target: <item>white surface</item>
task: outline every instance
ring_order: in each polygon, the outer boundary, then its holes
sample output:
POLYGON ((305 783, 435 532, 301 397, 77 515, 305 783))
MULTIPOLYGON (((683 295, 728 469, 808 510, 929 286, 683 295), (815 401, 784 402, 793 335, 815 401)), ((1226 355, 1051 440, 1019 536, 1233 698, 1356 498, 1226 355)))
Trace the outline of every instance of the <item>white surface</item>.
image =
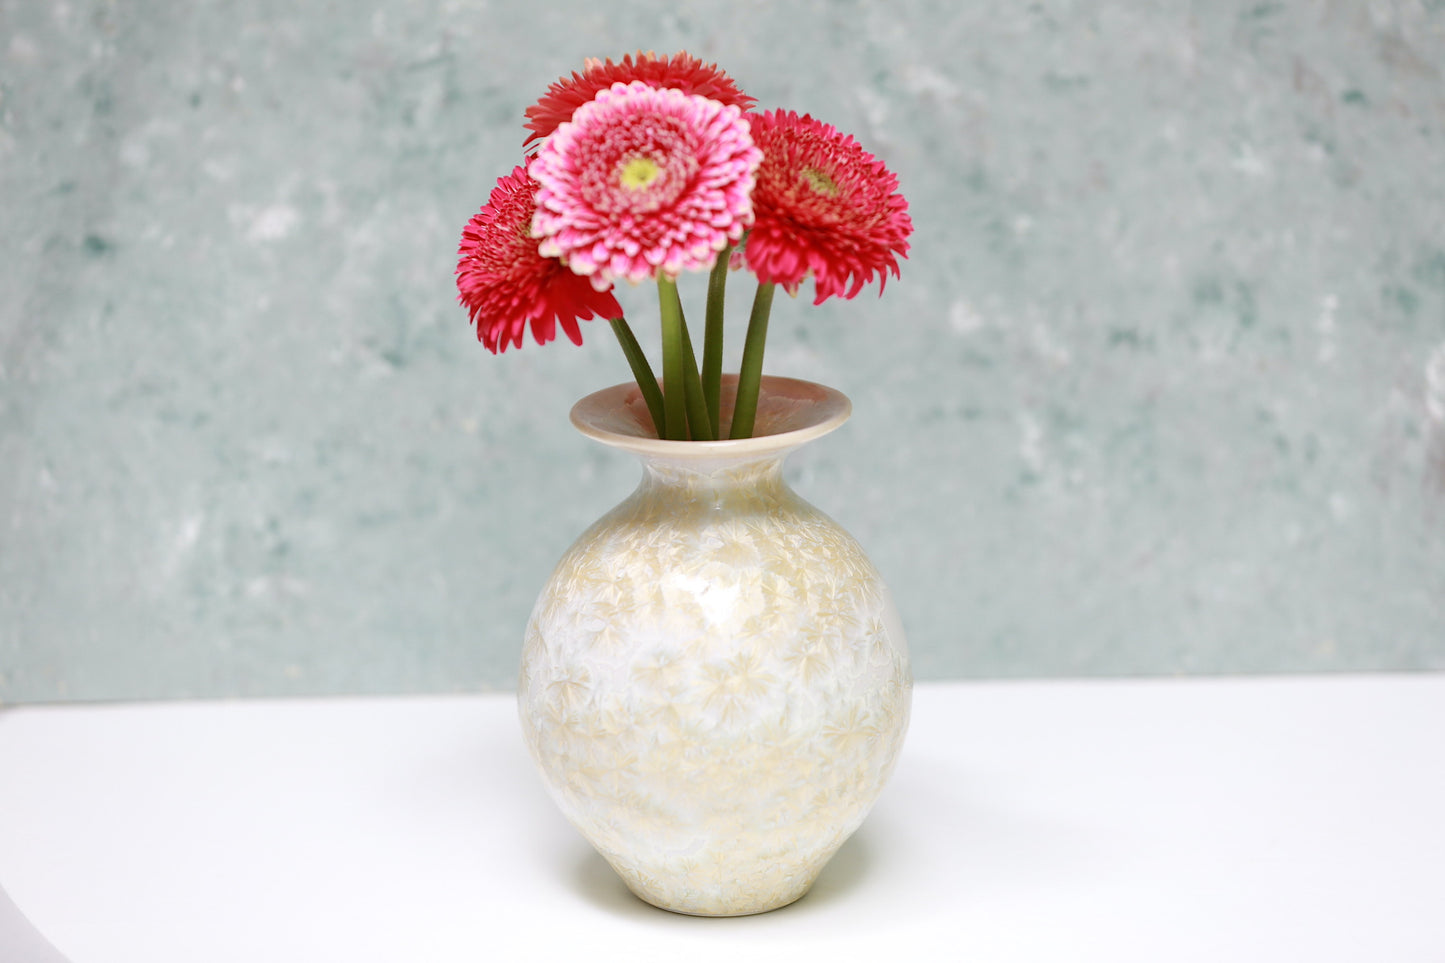
MULTIPOLYGON (((19 708, 0 711, 0 887, 72 963, 240 961, 720 960, 843 959, 1014 961, 1445 961, 1445 675, 1316 679, 955 684, 919 686, 912 729, 897 773, 869 820, 799 904, 765 916, 714 920, 670 915, 637 902, 552 808, 522 748, 511 696, 19 708)), ((0 948, 23 946, 22 922, 0 902, 0 948)))

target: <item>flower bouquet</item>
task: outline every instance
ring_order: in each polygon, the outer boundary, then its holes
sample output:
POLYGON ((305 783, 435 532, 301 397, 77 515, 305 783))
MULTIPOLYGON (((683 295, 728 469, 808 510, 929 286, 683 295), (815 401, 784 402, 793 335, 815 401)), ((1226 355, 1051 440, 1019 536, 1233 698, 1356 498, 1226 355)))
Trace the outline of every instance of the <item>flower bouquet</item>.
POLYGON ((780 468, 788 453, 842 425, 851 408, 846 396, 825 386, 760 374, 770 309, 777 286, 793 294, 811 278, 817 300, 855 297, 868 282, 896 274, 912 226, 894 176, 851 138, 812 118, 785 111, 752 112, 753 102, 719 69, 690 57, 641 54, 598 63, 553 85, 527 115, 531 154, 498 184, 463 234, 456 280, 482 343, 494 353, 522 345, 528 327, 540 344, 554 339, 558 327, 579 344, 582 320, 609 320, 637 381, 594 392, 572 407, 572 421, 587 437, 641 457, 645 467, 638 490, 588 528, 564 555, 543 587, 526 626, 517 693, 523 734, 554 801, 640 898, 672 911, 705 915, 756 914, 797 900, 862 820, 894 766, 907 726, 912 681, 901 622, 881 577, 851 535, 788 488, 780 468), (724 291, 731 269, 748 269, 758 281, 733 400, 722 395, 724 291), (613 295, 615 283, 655 282, 660 304, 662 373, 660 384, 613 295), (676 281, 683 271, 710 271, 700 363, 684 317, 676 281))
POLYGON ((619 341, 660 439, 677 440, 749 439, 754 430, 768 321, 776 287, 793 294, 811 278, 817 304, 833 296, 852 298, 877 276, 881 290, 907 252, 912 223, 895 175, 851 137, 810 116, 782 110, 753 113, 754 103, 725 72, 683 52, 668 58, 640 52, 615 62, 589 60, 583 70, 553 84, 527 112, 524 162, 498 180, 487 202, 464 229, 456 272, 459 293, 484 346, 495 353, 521 345, 528 326, 539 345, 554 339, 558 325, 573 343, 581 344, 580 320, 608 319, 619 341), (729 270, 749 270, 757 281, 738 377, 737 399, 729 426, 721 422, 724 296, 729 270), (660 384, 612 293, 616 282, 657 284, 661 330, 662 376, 660 384), (710 271, 700 365, 686 322, 676 284, 683 271, 710 271))

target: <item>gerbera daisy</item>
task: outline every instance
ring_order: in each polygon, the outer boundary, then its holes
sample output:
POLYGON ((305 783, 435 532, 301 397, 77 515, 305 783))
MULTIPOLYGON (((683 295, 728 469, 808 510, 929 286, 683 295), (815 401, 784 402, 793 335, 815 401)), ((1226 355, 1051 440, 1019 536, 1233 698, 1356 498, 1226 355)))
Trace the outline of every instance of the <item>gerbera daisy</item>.
POLYGON ((596 94, 618 83, 643 82, 653 87, 676 89, 689 94, 694 94, 747 111, 756 103, 755 99, 742 93, 734 81, 715 64, 707 64, 685 52, 680 52, 669 58, 639 51, 635 56, 627 54, 615 65, 610 58, 604 61, 587 58, 583 71, 553 83, 538 103, 526 110, 526 128, 532 132, 524 142, 524 147, 548 136, 561 124, 571 119, 577 109, 595 98, 596 94))
POLYGON ((751 117, 751 136, 764 153, 752 198, 756 217, 744 250, 745 263, 762 282, 776 283, 793 294, 809 275, 815 280, 815 305, 836 294, 851 299, 877 274, 882 289, 888 273, 899 276, 897 257, 906 257, 912 226, 906 199, 897 193, 898 178, 850 136, 808 116, 787 111, 771 111, 751 117))
POLYGON ((577 274, 590 276, 600 290, 619 278, 637 281, 653 277, 673 279, 683 271, 709 268, 723 248, 739 239, 752 220, 750 195, 761 154, 749 135, 747 122, 738 107, 638 81, 601 91, 547 138, 529 170, 540 183, 532 231, 544 256, 559 257, 577 274))
POLYGON ((622 317, 622 309, 608 289, 600 289, 553 258, 543 256, 530 232, 538 185, 520 165, 498 181, 487 202, 463 230, 456 271, 460 302, 467 307, 483 346, 497 354, 509 345, 520 348, 528 324, 539 345, 553 340, 558 322, 573 344, 582 343, 578 320, 598 316, 608 319, 622 317))

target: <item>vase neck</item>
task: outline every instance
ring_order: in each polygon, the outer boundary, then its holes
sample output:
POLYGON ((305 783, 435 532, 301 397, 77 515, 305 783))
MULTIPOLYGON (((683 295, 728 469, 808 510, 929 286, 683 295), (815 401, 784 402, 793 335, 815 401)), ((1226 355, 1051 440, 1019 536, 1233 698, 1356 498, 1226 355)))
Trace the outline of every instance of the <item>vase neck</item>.
POLYGON ((644 472, 641 486, 644 490, 675 493, 690 497, 726 500, 733 493, 763 494, 771 492, 780 493, 786 489, 782 474, 782 466, 787 452, 760 457, 723 459, 679 459, 651 456, 642 457, 644 472))

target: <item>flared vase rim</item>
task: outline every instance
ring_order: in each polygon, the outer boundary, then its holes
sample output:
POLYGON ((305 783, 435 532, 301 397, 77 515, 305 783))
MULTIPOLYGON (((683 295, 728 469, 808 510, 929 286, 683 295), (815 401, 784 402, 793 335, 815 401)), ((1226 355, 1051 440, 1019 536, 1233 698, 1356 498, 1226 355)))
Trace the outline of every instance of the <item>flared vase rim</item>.
MULTIPOLYGON (((851 416, 851 400, 839 390, 815 382, 780 376, 766 375, 762 377, 756 433, 753 438, 706 441, 659 440, 636 382, 617 384, 582 397, 571 409, 570 421, 581 434, 609 446, 643 456, 685 461, 689 460, 748 459, 787 452, 836 430, 851 416)), ((731 416, 731 402, 736 393, 737 375, 723 376, 723 427, 725 432, 731 416)))

